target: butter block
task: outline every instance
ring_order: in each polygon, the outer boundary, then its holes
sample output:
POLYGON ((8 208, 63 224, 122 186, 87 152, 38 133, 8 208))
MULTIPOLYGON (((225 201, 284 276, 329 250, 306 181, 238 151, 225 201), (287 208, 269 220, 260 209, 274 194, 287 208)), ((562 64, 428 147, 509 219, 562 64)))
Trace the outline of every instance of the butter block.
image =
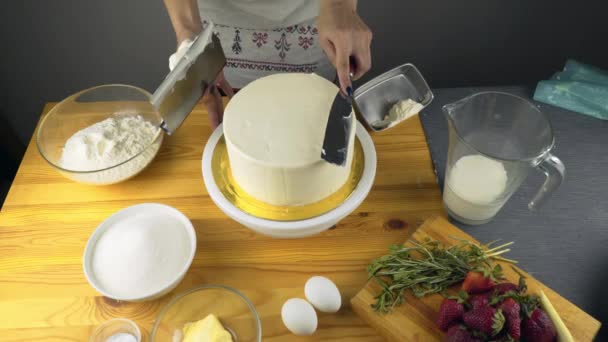
POLYGON ((184 337, 182 342, 233 342, 231 334, 223 327, 221 323, 215 315, 210 314, 203 319, 195 322, 186 324, 183 329, 183 335, 184 337))

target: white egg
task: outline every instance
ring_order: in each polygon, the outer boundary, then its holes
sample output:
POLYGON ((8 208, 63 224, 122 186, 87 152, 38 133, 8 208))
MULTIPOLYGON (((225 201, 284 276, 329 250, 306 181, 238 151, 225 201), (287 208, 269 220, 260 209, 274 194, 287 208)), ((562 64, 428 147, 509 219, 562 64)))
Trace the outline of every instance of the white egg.
POLYGON ((316 331, 318 322, 316 313, 312 305, 305 300, 300 298, 292 298, 283 303, 281 314, 284 325, 294 334, 299 335, 311 335, 316 331))
POLYGON ((317 309, 322 312, 331 313, 337 312, 341 306, 341 296, 338 288, 330 279, 320 276, 314 276, 307 281, 304 289, 307 300, 317 309))

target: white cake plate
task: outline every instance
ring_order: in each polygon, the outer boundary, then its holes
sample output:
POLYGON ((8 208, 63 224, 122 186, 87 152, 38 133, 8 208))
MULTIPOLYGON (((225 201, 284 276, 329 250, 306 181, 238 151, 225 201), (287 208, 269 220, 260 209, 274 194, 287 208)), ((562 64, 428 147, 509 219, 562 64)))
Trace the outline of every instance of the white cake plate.
POLYGON ((317 234, 330 228, 354 211, 363 201, 367 196, 374 182, 377 162, 375 149, 372 139, 361 123, 357 121, 356 128, 356 135, 362 146, 364 157, 364 169, 359 183, 347 199, 338 207, 318 216, 308 219, 293 221, 279 221, 264 219, 248 214, 235 206, 227 200, 218 187, 213 176, 212 167, 213 153, 219 141, 223 135, 223 129, 222 124, 213 132, 204 149, 202 160, 202 169, 203 179, 209 195, 215 204, 228 216, 245 226, 259 233, 278 238, 299 238, 317 234))

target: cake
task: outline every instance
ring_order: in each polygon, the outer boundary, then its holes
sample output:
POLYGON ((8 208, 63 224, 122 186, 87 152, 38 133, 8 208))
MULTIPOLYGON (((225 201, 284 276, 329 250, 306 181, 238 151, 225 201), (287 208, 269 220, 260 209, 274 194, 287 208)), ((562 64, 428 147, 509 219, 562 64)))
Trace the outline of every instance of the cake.
POLYGON ((332 194, 344 185, 351 171, 354 145, 355 127, 354 116, 347 154, 348 158, 345 167, 331 164, 321 159, 321 151, 330 109, 334 99, 339 90, 337 86, 316 74, 294 73, 272 75, 258 79, 242 89, 233 97, 225 108, 223 126, 229 161, 233 179, 243 190, 256 199, 269 204, 283 206, 299 206, 316 202, 332 194))

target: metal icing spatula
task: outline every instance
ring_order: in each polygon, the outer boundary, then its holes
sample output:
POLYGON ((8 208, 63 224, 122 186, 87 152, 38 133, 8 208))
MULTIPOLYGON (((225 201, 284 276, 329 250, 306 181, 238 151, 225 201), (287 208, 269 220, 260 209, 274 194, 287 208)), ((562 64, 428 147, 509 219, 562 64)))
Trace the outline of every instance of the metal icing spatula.
MULTIPOLYGON (((353 108, 353 92, 352 85, 349 89, 350 93, 344 95, 339 91, 334 98, 328 119, 321 154, 321 158, 330 163, 340 166, 345 166, 347 157, 349 140, 352 128, 353 120, 352 116, 353 108)), ((351 81, 353 73, 350 73, 351 81)))
POLYGON ((219 40, 213 32, 213 26, 211 22, 195 40, 176 66, 166 77, 153 94, 150 102, 163 118, 161 128, 170 136, 183 122, 192 110, 204 91, 214 82, 220 72, 227 63, 219 40))

